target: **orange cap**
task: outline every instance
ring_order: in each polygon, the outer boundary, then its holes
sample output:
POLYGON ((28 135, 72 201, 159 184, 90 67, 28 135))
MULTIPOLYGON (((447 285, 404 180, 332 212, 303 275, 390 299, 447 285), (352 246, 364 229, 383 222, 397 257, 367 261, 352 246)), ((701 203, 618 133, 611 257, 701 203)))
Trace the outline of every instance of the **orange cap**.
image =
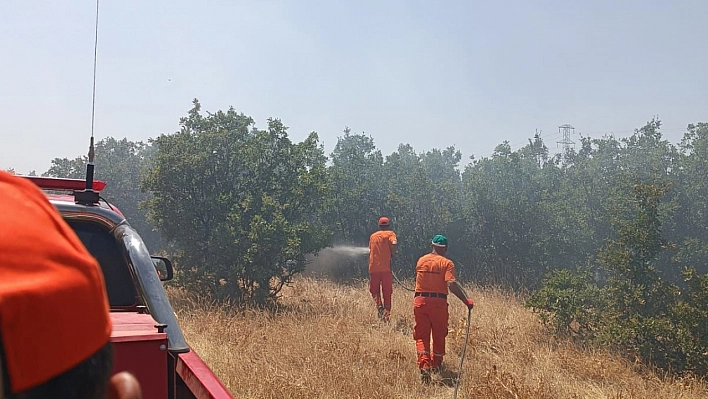
POLYGON ((109 316, 109 307, 102 273, 96 260, 90 255, 74 232, 63 220, 38 187, 25 179, 0 171, 0 333, 6 361, 4 367, 9 376, 10 392, 19 392, 43 383, 74 367, 90 357, 108 342, 112 328, 109 316))
POLYGON ((390 223, 389 219, 386 217, 381 217, 380 219, 379 217, 378 225, 381 226, 383 225, 388 226, 390 223))

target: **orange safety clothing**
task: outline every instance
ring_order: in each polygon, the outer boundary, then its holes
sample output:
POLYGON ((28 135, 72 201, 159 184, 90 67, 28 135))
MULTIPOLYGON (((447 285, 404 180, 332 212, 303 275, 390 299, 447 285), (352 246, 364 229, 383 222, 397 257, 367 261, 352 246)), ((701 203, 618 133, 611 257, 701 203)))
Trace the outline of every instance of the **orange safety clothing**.
POLYGON ((392 256, 392 246, 397 244, 397 238, 394 232, 390 230, 381 230, 374 233, 370 236, 369 246, 370 252, 368 269, 370 273, 375 272, 390 271, 391 269, 390 264, 392 256))
POLYGON ((394 232, 390 230, 380 230, 370 235, 369 246, 370 251, 369 262, 369 271, 370 279, 369 284, 370 292, 377 307, 383 306, 386 314, 385 320, 388 320, 392 303, 393 281, 391 267, 392 247, 397 244, 397 238, 394 232))
POLYGON ((445 343, 448 332, 448 304, 445 298, 432 298, 419 296, 414 298, 414 318, 415 322, 413 332, 413 337, 416 342, 417 364, 420 369, 429 369, 441 366, 445 352, 445 343), (432 336, 432 353, 431 350, 431 334, 432 336))
POLYGON ((455 281, 455 267, 453 262, 443 256, 434 253, 430 253, 421 257, 418 261, 416 267, 416 281, 415 292, 428 292, 448 294, 448 286, 446 282, 455 281))
POLYGON ((382 306, 387 310, 391 310, 391 302, 393 287, 393 280, 391 271, 377 272, 370 273, 370 280, 369 284, 370 292, 374 300, 377 307, 382 306))
POLYGON ((108 343, 112 328, 103 275, 97 262, 88 252, 72 229, 65 223, 56 209, 50 204, 41 190, 28 180, 0 171, 0 333, 5 356, 4 368, 7 373, 11 392, 19 392, 43 383, 69 370, 87 359, 108 343))
POLYGON ((414 323, 413 338, 416 342, 417 360, 419 369, 427 369, 439 367, 442 363, 445 352, 445 342, 448 331, 448 304, 446 298, 433 296, 429 294, 448 294, 447 282, 455 281, 455 270, 454 263, 443 256, 433 253, 422 256, 418 261, 416 267, 416 293, 421 293, 428 296, 415 296, 413 305, 414 309, 414 323), (431 334, 432 336, 432 353, 431 350, 431 334))

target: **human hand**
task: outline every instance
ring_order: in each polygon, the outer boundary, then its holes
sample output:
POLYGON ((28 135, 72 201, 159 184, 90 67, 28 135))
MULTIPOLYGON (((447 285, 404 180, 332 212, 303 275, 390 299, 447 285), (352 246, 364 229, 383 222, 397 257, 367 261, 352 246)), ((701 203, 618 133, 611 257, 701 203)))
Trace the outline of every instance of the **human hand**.
POLYGON ((123 371, 113 375, 109 380, 107 396, 108 399, 141 399, 143 398, 140 384, 136 378, 131 373, 123 371))
POLYGON ((467 298, 464 302, 470 310, 474 307, 474 302, 472 298, 467 298))

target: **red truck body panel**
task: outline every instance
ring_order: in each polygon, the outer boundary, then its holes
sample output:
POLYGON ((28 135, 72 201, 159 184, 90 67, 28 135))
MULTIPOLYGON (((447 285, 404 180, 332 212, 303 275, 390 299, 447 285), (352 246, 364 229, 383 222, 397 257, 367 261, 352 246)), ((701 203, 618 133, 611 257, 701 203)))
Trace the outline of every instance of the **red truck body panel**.
POLYGON ((111 318, 113 325, 111 339, 114 349, 114 362, 113 373, 127 371, 133 374, 139 381, 145 399, 163 399, 168 397, 167 352, 167 334, 157 332, 156 321, 148 314, 113 312, 111 318))
POLYGON ((176 369, 177 374, 179 375, 197 399, 228 399, 233 397, 212 371, 194 351, 189 351, 191 352, 178 354, 176 369))

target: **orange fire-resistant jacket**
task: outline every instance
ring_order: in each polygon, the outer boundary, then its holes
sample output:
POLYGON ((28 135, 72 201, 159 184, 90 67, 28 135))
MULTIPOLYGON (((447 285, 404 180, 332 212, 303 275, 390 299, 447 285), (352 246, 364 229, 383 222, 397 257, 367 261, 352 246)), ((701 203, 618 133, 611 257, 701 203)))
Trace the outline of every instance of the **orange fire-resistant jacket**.
POLYGON ((447 282, 455 281, 455 267, 453 262, 443 256, 433 253, 422 256, 418 261, 416 267, 416 281, 415 292, 430 292, 448 294, 448 289, 447 282))
POLYGON ((391 246, 397 245, 397 238, 394 232, 390 230, 381 230, 374 233, 370 236, 369 249, 370 249, 369 266, 369 273, 391 271, 390 265, 392 254, 391 246))

